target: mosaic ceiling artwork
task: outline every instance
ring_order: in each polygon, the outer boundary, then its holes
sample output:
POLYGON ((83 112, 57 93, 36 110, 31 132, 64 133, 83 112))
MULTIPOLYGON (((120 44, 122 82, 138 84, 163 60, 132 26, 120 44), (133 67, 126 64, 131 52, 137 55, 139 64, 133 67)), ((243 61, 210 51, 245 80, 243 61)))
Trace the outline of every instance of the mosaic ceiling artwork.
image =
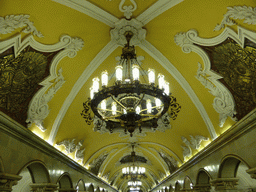
POLYGON ((255 44, 247 39, 244 49, 239 45, 232 39, 228 38, 225 42, 213 47, 202 47, 208 54, 211 59, 212 69, 223 77, 220 81, 227 87, 232 94, 234 98, 236 105, 236 113, 235 117, 239 120, 247 114, 256 107, 256 81, 255 77, 256 73, 256 53, 255 44))
POLYGON ((26 127, 27 112, 30 101, 38 90, 42 87, 39 85, 49 74, 49 66, 52 59, 58 52, 50 53, 45 53, 37 51, 29 46, 24 49, 15 57, 14 54, 13 49, 11 48, 1 54, 0 55, 0 109, 8 115, 26 127))

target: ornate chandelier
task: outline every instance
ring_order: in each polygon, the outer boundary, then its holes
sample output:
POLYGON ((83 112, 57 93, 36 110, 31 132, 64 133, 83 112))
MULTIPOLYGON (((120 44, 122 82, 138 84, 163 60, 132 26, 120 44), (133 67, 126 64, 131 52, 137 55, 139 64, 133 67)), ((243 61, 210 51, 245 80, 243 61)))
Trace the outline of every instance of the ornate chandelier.
POLYGON ((143 70, 137 59, 134 46, 130 46, 130 40, 134 34, 129 30, 125 35, 127 43, 122 50, 120 60, 116 67, 115 76, 116 80, 112 86, 108 85, 109 78, 107 71, 102 72, 101 79, 101 90, 100 87, 100 81, 97 77, 92 80, 93 84, 90 90, 90 98, 87 105, 84 102, 84 109, 81 114, 89 125, 93 119, 88 112, 90 107, 95 116, 93 120, 98 122, 94 123, 96 129, 100 130, 99 127, 103 127, 111 132, 123 128, 125 133, 129 132, 131 137, 137 127, 141 133, 143 127, 155 129, 158 127, 158 120, 164 117, 164 123, 168 124, 170 123, 168 118, 164 116, 168 110, 171 102, 173 102, 173 98, 170 97, 169 88, 169 83, 164 80, 164 75, 158 73, 158 86, 155 81, 155 72, 152 68, 147 71, 143 70))

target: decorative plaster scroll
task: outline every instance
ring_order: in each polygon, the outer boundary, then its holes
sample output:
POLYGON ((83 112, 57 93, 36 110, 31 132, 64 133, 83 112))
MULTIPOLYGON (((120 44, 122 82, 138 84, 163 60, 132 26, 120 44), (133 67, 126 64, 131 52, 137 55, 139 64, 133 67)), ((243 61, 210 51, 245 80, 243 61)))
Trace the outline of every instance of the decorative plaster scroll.
POLYGON ((175 158, 171 156, 164 151, 165 150, 160 149, 158 152, 161 158, 164 160, 168 167, 171 172, 175 171, 178 167, 178 161, 174 159, 175 158))
POLYGON ((139 21, 135 19, 127 20, 123 18, 115 23, 115 28, 110 31, 111 37, 112 40, 118 45, 123 47, 127 42, 125 35, 126 32, 129 31, 133 32, 133 35, 130 41, 130 45, 136 45, 134 46, 141 44, 142 40, 145 40, 146 34, 146 30, 142 28, 143 26, 143 24, 139 21))
POLYGON ((168 113, 165 113, 162 117, 158 119, 157 123, 158 125, 157 130, 161 132, 165 132, 167 129, 171 129, 170 120, 170 115, 169 117, 168 113))
POLYGON ((65 150, 67 153, 68 154, 75 152, 75 158, 78 162, 80 159, 83 164, 84 157, 84 153, 85 149, 83 148, 81 148, 83 144, 84 140, 80 140, 76 145, 75 142, 76 139, 67 139, 62 141, 56 144, 59 146, 62 145, 65 147, 65 150))
POLYGON ((83 144, 84 140, 80 140, 76 146, 75 158, 77 161, 81 160, 82 164, 84 159, 84 154, 85 148, 81 148, 83 144))
POLYGON ((202 141, 207 141, 210 139, 208 138, 203 136, 197 135, 194 137, 191 135, 190 136, 190 145, 192 148, 193 149, 199 150, 197 149, 199 149, 201 145, 200 145, 202 141))
MULTIPOLYGON (((41 81, 40 85, 44 86, 37 92, 31 101, 29 107, 27 115, 27 119, 26 122, 29 123, 28 126, 31 126, 32 123, 34 123, 42 130, 40 131, 44 131, 46 130, 43 124, 44 119, 47 117, 50 111, 48 106, 48 102, 52 99, 54 95, 61 87, 64 83, 64 78, 62 75, 62 69, 60 69, 59 68, 57 76, 55 71, 57 66, 59 62, 63 57, 67 56, 71 58, 75 57, 77 53, 77 51, 81 50, 84 44, 83 40, 79 38, 75 37, 76 38, 72 38, 69 36, 63 36, 61 39, 66 45, 62 51, 52 60, 50 72, 51 72, 51 76, 50 76, 42 82, 41 81), (54 80, 53 84, 51 81, 54 79, 54 80)), ((63 46, 59 48, 63 48, 63 46)))
MULTIPOLYGON (((226 38, 229 36, 226 30, 217 38, 211 39, 203 39, 199 38, 197 32, 194 30, 190 30, 185 33, 178 33, 174 39, 176 44, 182 47, 183 52, 188 53, 192 51, 198 53, 202 58, 204 62, 205 67, 203 70, 201 64, 199 64, 199 68, 197 72, 196 78, 207 88, 209 89, 211 94, 215 96, 213 103, 214 108, 219 114, 219 125, 221 128, 229 115, 232 119, 235 114, 236 115, 234 98, 228 89, 219 81, 222 77, 216 73, 211 71, 211 64, 209 56, 197 45, 209 46, 215 44, 219 44, 221 39, 225 40, 223 37, 225 34, 226 38)), ((233 38, 236 39, 238 38, 233 38)))
POLYGON ((126 0, 121 0, 120 4, 119 5, 119 10, 124 13, 124 16, 128 19, 130 19, 132 15, 132 11, 133 12, 137 9, 137 5, 135 1, 134 0, 130 0, 130 2, 134 5, 124 6, 123 6, 126 0))
MULTIPOLYGON (((26 122, 29 123, 34 123, 42 130, 40 131, 44 131, 46 130, 44 127, 43 122, 44 120, 48 115, 50 111, 48 107, 48 102, 52 99, 54 95, 61 87, 65 82, 64 78, 62 75, 62 70, 61 67, 58 71, 58 76, 54 79, 53 86, 44 94, 40 97, 35 97, 29 108, 28 115, 26 122)), ((31 124, 28 124, 28 126, 31 126, 31 124)))
POLYGON ((237 19, 244 19, 244 23, 255 25, 256 23, 256 6, 255 8, 244 6, 235 6, 233 7, 227 7, 228 11, 224 16, 223 21, 222 19, 221 24, 217 25, 214 29, 214 31, 217 31, 225 27, 225 25, 230 25, 228 26, 234 25, 237 23, 230 18, 237 19))
POLYGON ((32 33, 32 34, 37 36, 41 38, 43 36, 41 32, 37 31, 36 27, 34 26, 32 21, 29 20, 30 15, 8 15, 4 17, 0 17, 0 34, 5 34, 13 32, 15 29, 25 27, 26 25, 26 28, 22 30, 22 32, 27 33, 32 33))
POLYGON ((100 154, 97 158, 93 159, 93 161, 89 164, 90 170, 90 171, 96 175, 98 175, 100 168, 103 163, 108 156, 110 154, 106 151, 104 151, 104 152, 100 154))
POLYGON ((67 154, 69 154, 75 151, 76 149, 76 144, 73 142, 77 139, 72 139, 72 140, 67 139, 65 140, 64 140, 58 143, 55 144, 59 146, 62 145, 65 147, 65 152, 66 150, 67 154))
POLYGON ((210 139, 203 136, 197 135, 195 137, 191 135, 190 136, 190 141, 186 138, 182 136, 181 138, 183 142, 186 146, 181 146, 183 149, 183 157, 185 161, 187 157, 188 159, 192 154, 192 150, 191 148, 198 150, 199 149, 201 145, 200 145, 202 141, 206 141, 210 139))

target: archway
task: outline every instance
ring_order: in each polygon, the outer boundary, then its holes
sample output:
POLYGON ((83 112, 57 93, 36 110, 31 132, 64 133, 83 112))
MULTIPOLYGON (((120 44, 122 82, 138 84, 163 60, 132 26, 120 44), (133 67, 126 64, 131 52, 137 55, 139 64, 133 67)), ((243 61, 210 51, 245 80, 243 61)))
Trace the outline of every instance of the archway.
POLYGON ((222 162, 221 162, 218 174, 218 178, 236 178, 238 179, 238 183, 237 181, 236 186, 237 190, 246 191, 250 189, 256 189, 256 184, 255 180, 250 177, 250 175, 245 171, 250 168, 246 162, 241 158, 237 156, 233 155, 227 155, 227 156, 223 158, 222 162))
POLYGON ((183 189, 187 190, 191 190, 193 188, 193 184, 189 176, 186 176, 184 179, 183 189))
POLYGON ((83 180, 81 179, 80 179, 77 184, 76 186, 76 190, 80 192, 86 191, 85 184, 83 180))
POLYGON ((57 181, 57 182, 59 186, 59 191, 67 191, 73 189, 73 186, 72 181, 69 174, 67 173, 63 173, 59 178, 57 181))
POLYGON ((45 165, 40 161, 34 161, 27 163, 23 168, 18 171, 18 175, 22 176, 22 178, 18 183, 17 185, 13 186, 12 191, 15 192, 26 192, 31 190, 31 189, 30 185, 34 183, 50 183, 50 178, 49 173, 45 165))
POLYGON ((88 188, 88 192, 94 192, 94 187, 92 183, 88 188))
POLYGON ((181 186, 179 182, 177 181, 175 184, 175 191, 180 191, 181 190, 181 186))

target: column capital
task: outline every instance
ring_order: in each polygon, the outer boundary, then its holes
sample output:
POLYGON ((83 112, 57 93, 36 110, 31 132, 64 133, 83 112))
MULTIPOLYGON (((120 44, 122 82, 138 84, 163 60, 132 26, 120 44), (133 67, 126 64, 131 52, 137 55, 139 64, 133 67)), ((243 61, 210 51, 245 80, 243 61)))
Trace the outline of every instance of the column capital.
POLYGON ((65 188, 59 188, 59 190, 57 191, 62 192, 76 192, 78 191, 72 188, 67 188, 69 189, 65 188))
POLYGON ((197 185, 193 186, 193 190, 196 191, 205 192, 209 192, 211 188, 211 184, 195 184, 197 185))
POLYGON ((30 184, 31 190, 33 192, 53 192, 57 190, 57 184, 49 183, 32 183, 34 184, 30 184))
POLYGON ((22 177, 18 175, 14 175, 6 173, 0 173, 0 191, 12 191, 12 186, 16 185, 18 182, 22 177))
POLYGON ((247 169, 246 171, 249 175, 250 173, 251 178, 256 179, 256 167, 255 168, 247 169))
POLYGON ((211 185, 215 187, 215 190, 232 190, 236 189, 236 185, 238 185, 238 180, 240 179, 236 178, 218 178, 216 179, 215 179, 211 181, 211 185))
POLYGON ((16 185, 18 182, 22 177, 18 175, 9 174, 5 173, 0 173, 0 191, 5 191, 7 192, 12 191, 12 186, 16 185))

